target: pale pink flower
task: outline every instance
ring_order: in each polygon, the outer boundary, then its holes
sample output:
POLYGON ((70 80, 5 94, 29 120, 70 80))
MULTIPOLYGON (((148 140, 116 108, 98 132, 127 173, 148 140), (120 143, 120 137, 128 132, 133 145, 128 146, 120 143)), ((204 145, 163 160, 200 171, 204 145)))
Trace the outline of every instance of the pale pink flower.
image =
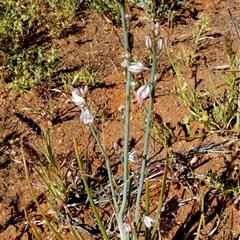
POLYGON ((93 123, 94 118, 92 112, 88 109, 86 109, 82 111, 80 117, 80 121, 85 124, 87 124, 85 125, 89 124, 93 123))
POLYGON ((144 216, 144 223, 147 228, 151 228, 155 223, 156 221, 150 217, 148 216, 144 216))
POLYGON ((138 152, 137 150, 131 150, 128 154, 128 159, 130 162, 137 163, 138 162, 137 158, 138 152))
POLYGON ((148 85, 144 85, 142 86, 136 91, 134 91, 134 94, 136 99, 140 105, 141 107, 143 103, 143 100, 147 98, 149 96, 150 92, 150 86, 148 85))
POLYGON ((143 71, 144 70, 148 70, 148 68, 144 67, 142 63, 140 62, 132 62, 128 68, 129 71, 133 73, 139 73, 143 71))
POLYGON ((80 89, 74 89, 72 92, 72 100, 77 106, 81 107, 81 108, 85 106, 86 103, 85 99, 80 95, 82 95, 80 91, 78 90, 80 89))

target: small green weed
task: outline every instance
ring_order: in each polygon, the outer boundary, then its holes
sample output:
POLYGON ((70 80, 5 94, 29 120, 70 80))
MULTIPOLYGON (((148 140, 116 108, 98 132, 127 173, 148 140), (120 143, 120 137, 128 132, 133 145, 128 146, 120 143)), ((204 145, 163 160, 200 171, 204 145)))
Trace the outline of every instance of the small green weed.
POLYGON ((157 3, 156 1, 144 0, 130 0, 131 3, 136 4, 141 7, 144 11, 144 12, 148 13, 151 18, 156 19, 162 16, 167 16, 170 10, 170 4, 165 3, 165 1, 160 2, 162 3, 157 3))
POLYGON ((106 17, 111 21, 118 24, 120 23, 120 12, 119 1, 115 0, 112 1, 108 0, 94 0, 92 1, 91 2, 91 7, 97 11, 97 12, 102 14, 106 17))
MULTIPOLYGON (((46 224, 50 230, 52 235, 59 240, 63 239, 60 235, 63 228, 68 228, 72 234, 74 239, 81 239, 76 231, 75 227, 72 225, 70 220, 72 216, 68 202, 71 197, 71 193, 72 185, 73 180, 69 181, 70 171, 70 166, 66 169, 58 163, 52 149, 49 129, 42 136, 44 146, 43 155, 34 154, 36 155, 34 157, 32 153, 35 152, 27 143, 23 143, 23 155, 25 170, 26 175, 28 184, 31 194, 34 200, 43 219, 38 224, 46 224), (48 205, 48 212, 44 211, 42 207, 37 198, 37 193, 41 192, 48 205), (31 158, 35 157, 37 161, 33 162, 27 162, 25 156, 25 152, 30 148, 31 158), (30 174, 29 169, 33 169, 35 174, 30 174)), ((36 222, 32 221, 31 225, 34 227, 36 222)), ((37 239, 41 239, 40 235, 37 239)))
POLYGON ((54 46, 49 49, 44 50, 39 47, 36 49, 24 51, 19 53, 14 51, 8 58, 5 68, 6 72, 4 80, 8 88, 14 89, 22 93, 34 86, 39 85, 42 81, 46 81, 46 79, 50 79, 58 69, 58 62, 57 51, 54 46))
POLYGON ((205 28, 207 28, 207 27, 209 24, 209 19, 207 17, 203 16, 202 15, 198 21, 197 21, 195 25, 196 25, 196 29, 192 34, 192 35, 195 40, 195 45, 199 42, 201 34, 202 34, 205 28))
POLYGON ((173 6, 174 5, 181 5, 183 1, 179 0, 174 1, 174 3, 169 1, 160 1, 142 0, 130 0, 129 2, 137 5, 143 9, 143 11, 149 15, 151 19, 159 19, 168 17, 168 15, 171 11, 171 9, 173 6))
POLYGON ((179 94, 183 102, 187 106, 189 106, 190 116, 186 117, 188 119, 187 124, 192 120, 196 121, 202 124, 202 128, 205 131, 218 131, 222 132, 227 131, 234 131, 238 129, 239 123, 239 115, 238 106, 236 103, 238 98, 238 94, 236 90, 236 78, 235 74, 231 74, 226 76, 223 84, 218 86, 214 86, 203 92, 199 92, 189 83, 184 80, 180 82, 180 90, 179 94), (225 93, 223 93, 223 89, 225 89, 225 93))
POLYGON ((64 85, 65 90, 70 89, 75 85, 85 84, 86 85, 92 85, 96 84, 97 80, 96 79, 96 73, 92 72, 91 73, 86 70, 85 71, 81 71, 69 73, 64 73, 60 75, 60 78, 64 85))
POLYGON ((11 1, 2 0, 0 7, 0 40, 1 42, 0 53, 2 68, 4 73, 1 74, 2 82, 7 83, 7 86, 21 92, 23 92, 32 87, 38 85, 43 81, 50 79, 57 70, 58 64, 57 49, 53 46, 47 47, 42 47, 40 43, 45 39, 49 39, 53 37, 58 37, 68 27, 69 27, 75 15, 75 13, 82 0, 66 0, 68 1, 58 0, 43 1, 31 0, 26 1, 20 0, 9 0, 11 1))
POLYGON ((57 36, 50 33, 54 32, 60 34, 62 30, 69 26, 70 23, 75 14, 77 7, 83 0, 69 0, 65 1, 61 0, 41 1, 41 2, 34 0, 24 1, 20 0, 14 1, 9 1, 3 0, 0 7, 0 12, 2 13, 0 17, 0 39, 3 43, 2 48, 7 51, 9 49, 18 49, 28 44, 28 41, 38 37, 41 32, 45 34, 49 34, 52 36, 57 36), (48 31, 54 28, 59 30, 48 31))
POLYGON ((220 176, 216 175, 218 174, 214 172, 211 171, 213 170, 209 170, 207 174, 207 184, 213 188, 218 194, 223 194, 224 197, 228 196, 232 194, 235 198, 239 198, 240 193, 239 180, 239 169, 232 169, 231 172, 232 176, 224 176, 228 173, 225 173, 220 176), (235 172, 236 176, 237 175, 236 179, 233 178, 235 172))
POLYGON ((213 76, 218 79, 221 80, 222 84, 216 85, 212 80, 211 82, 211 77, 207 80, 213 85, 201 91, 197 90, 193 85, 184 79, 181 73, 181 66, 180 62, 174 62, 169 53, 169 49, 167 52, 168 57, 172 65, 179 83, 179 91, 178 93, 182 101, 185 105, 189 107, 190 115, 184 118, 184 124, 188 130, 190 130, 189 125, 190 121, 196 121, 202 124, 202 129, 205 133, 218 131, 219 132, 238 131, 239 125, 239 93, 237 75, 234 65, 236 61, 236 56, 233 52, 232 48, 228 44, 227 48, 227 52, 229 61, 229 66, 232 71, 220 73, 209 69, 209 76, 213 76))

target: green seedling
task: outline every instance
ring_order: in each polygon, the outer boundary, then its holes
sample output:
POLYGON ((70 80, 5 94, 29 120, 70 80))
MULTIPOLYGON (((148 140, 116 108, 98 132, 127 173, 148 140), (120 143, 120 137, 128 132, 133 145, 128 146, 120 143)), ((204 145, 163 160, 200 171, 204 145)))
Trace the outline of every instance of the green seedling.
POLYGON ((91 73, 86 70, 87 71, 82 71, 70 73, 65 73, 60 75, 60 79, 61 79, 64 85, 65 90, 68 90, 72 89, 73 86, 77 86, 82 84, 87 85, 94 85, 97 83, 96 74, 97 73, 91 72, 91 73))
POLYGON ((195 25, 196 25, 196 29, 192 34, 192 35, 195 40, 195 45, 197 45, 197 43, 198 43, 203 32, 207 27, 209 24, 209 19, 207 17, 203 16, 202 15, 198 21, 197 21, 195 25))
POLYGON ((98 12, 102 14, 109 20, 114 23, 119 24, 120 22, 120 16, 119 5, 119 1, 115 0, 112 1, 108 0, 93 0, 92 2, 91 0, 91 5, 93 9, 94 9, 98 12))

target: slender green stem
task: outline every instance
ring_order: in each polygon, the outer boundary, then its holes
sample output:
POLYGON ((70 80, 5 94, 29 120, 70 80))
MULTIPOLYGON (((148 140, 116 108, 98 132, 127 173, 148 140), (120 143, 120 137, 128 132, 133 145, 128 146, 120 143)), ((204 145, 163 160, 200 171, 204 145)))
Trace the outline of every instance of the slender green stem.
POLYGON ((147 159, 147 158, 149 143, 151 125, 151 121, 150 120, 152 112, 154 99, 155 82, 155 78, 157 63, 157 43, 155 38, 154 40, 153 59, 153 64, 151 72, 150 92, 150 96, 148 110, 147 115, 146 128, 144 142, 143 158, 139 183, 138 182, 137 198, 136 202, 135 219, 135 226, 137 226, 140 218, 139 215, 139 209, 142 192, 142 190, 144 182, 147 159))
POLYGON ((72 233, 74 239, 76 240, 85 240, 85 238, 82 238, 84 237, 80 235, 82 234, 78 233, 77 232, 71 224, 69 224, 69 228, 71 233, 72 233), (80 236, 80 239, 79 238, 80 236))
POLYGON ((104 149, 98 136, 92 124, 91 123, 90 128, 92 133, 96 141, 98 146, 104 157, 106 163, 108 175, 112 195, 113 203, 114 203, 115 211, 118 212, 118 207, 115 194, 114 187, 114 183, 112 177, 112 173, 110 164, 110 160, 108 155, 104 149))
MULTIPOLYGON (((82 178, 86 192, 88 196, 89 201, 95 217, 97 221, 97 222, 102 234, 103 234, 104 240, 110 240, 103 225, 102 221, 100 217, 97 209, 94 203, 90 189, 88 185, 87 179, 83 172, 82 174, 82 178)), ((78 152, 77 145, 75 139, 74 140, 74 145, 76 156, 80 170, 83 171, 83 167, 80 155, 79 154, 79 150, 78 152)))
POLYGON ((125 0, 122 0, 121 3, 121 15, 122 25, 124 37, 124 40, 125 52, 129 52, 130 54, 130 47, 129 40, 128 31, 125 15, 126 15, 125 6, 125 0))
POLYGON ((161 192, 159 198, 159 202, 158 207, 156 212, 157 218, 156 216, 156 221, 153 228, 151 238, 153 240, 155 239, 155 235, 159 224, 159 220, 161 216, 160 217, 161 210, 163 205, 164 197, 165 190, 167 177, 168 169, 168 162, 169 160, 167 156, 165 163, 164 173, 163 178, 161 192))
POLYGON ((240 118, 239 114, 240 116, 240 106, 238 106, 236 114, 236 122, 235 127, 236 131, 239 131, 240 118))
POLYGON ((146 181, 146 189, 145 202, 146 200, 145 208, 145 212, 146 216, 149 216, 149 198, 150 200, 149 196, 150 198, 149 191, 149 178, 147 178, 146 181))
POLYGON ((38 232, 38 231, 34 225, 33 227, 31 223, 31 230, 32 230, 34 237, 35 235, 36 240, 42 240, 42 239, 39 233, 38 232))
POLYGON ((131 81, 127 80, 131 78, 130 73, 131 72, 127 71, 127 77, 126 96, 126 108, 125 125, 125 129, 124 148, 124 164, 123 162, 124 168, 124 176, 123 195, 123 199, 120 211, 121 216, 122 215, 124 211, 127 199, 128 191, 129 190, 128 187, 129 174, 128 163, 129 141, 130 122, 130 82, 131 81))
POLYGON ((166 46, 165 50, 166 48, 166 53, 169 61, 172 66, 175 73, 177 77, 179 84, 179 85, 182 90, 182 77, 178 69, 177 68, 176 64, 174 63, 172 59, 170 54, 169 45, 166 43, 165 47, 166 46))
MULTIPOLYGON (((145 202, 145 215, 148 216, 149 216, 149 201, 150 197, 149 192, 149 178, 147 178, 146 181, 146 187, 145 202)), ((150 229, 146 228, 145 233, 145 239, 148 240, 149 238, 149 230, 150 229)))
POLYGON ((129 176, 128 163, 128 147, 129 141, 130 121, 130 100, 131 74, 128 70, 129 62, 130 48, 129 39, 126 21, 125 16, 126 15, 125 8, 125 0, 121 0, 121 15, 123 32, 124 36, 125 56, 127 61, 126 76, 126 98, 125 103, 126 101, 125 107, 126 105, 125 123, 125 127, 124 150, 124 160, 123 164, 124 168, 124 174, 123 193, 123 197, 121 206, 120 211, 118 215, 120 225, 124 224, 123 223, 123 216, 125 208, 127 202, 127 198, 129 189, 129 184, 128 180, 129 176))
POLYGON ((44 154, 46 158, 51 166, 51 168, 53 168, 56 174, 56 175, 60 176, 61 175, 55 160, 54 155, 52 151, 50 135, 50 131, 51 130, 47 129, 45 134, 42 135, 44 144, 45 150, 44 154))
POLYGON ((205 224, 204 211, 204 195, 200 197, 201 203, 201 215, 197 231, 197 234, 195 240, 198 240, 200 237, 200 233, 202 225, 204 228, 205 224))

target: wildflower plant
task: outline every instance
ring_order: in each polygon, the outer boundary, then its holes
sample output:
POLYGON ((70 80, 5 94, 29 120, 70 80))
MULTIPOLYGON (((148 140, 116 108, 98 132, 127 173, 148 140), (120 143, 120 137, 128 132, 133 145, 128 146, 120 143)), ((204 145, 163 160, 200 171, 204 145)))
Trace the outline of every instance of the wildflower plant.
MULTIPOLYGON (((109 154, 105 150, 98 135, 98 130, 94 125, 94 116, 93 112, 88 104, 87 98, 87 94, 90 94, 86 87, 81 89, 74 89, 72 92, 72 101, 81 108, 80 120, 83 124, 88 125, 105 160, 107 170, 110 189, 110 194, 109 201, 112 207, 114 217, 118 230, 120 239, 124 240, 131 239, 138 239, 141 230, 142 222, 146 228, 145 239, 154 239, 159 231, 159 222, 164 196, 167 173, 168 157, 165 164, 163 185, 154 218, 150 217, 149 188, 149 182, 146 177, 149 172, 147 164, 149 155, 149 143, 151 139, 153 107, 155 86, 156 80, 157 62, 158 56, 164 48, 164 40, 160 35, 160 25, 157 23, 151 23, 151 36, 147 36, 145 42, 146 48, 150 50, 153 60, 151 68, 146 67, 140 62, 133 62, 131 56, 131 46, 129 42, 130 20, 129 14, 126 14, 125 7, 125 1, 121 1, 121 16, 124 39, 124 47, 125 57, 123 66, 125 70, 126 82, 125 107, 123 154, 120 158, 123 165, 124 172, 121 184, 117 184, 118 179, 114 179, 110 162, 109 154), (129 148, 131 125, 130 114, 131 102, 134 97, 144 112, 145 118, 144 144, 142 152, 129 148), (145 71, 150 71, 150 81, 147 83, 141 83, 137 84, 132 81, 132 74, 139 74, 145 71), (143 188, 145 188, 146 196, 146 206, 142 214, 141 207, 141 200, 143 196, 143 188), (138 165, 138 170, 133 177, 129 166, 130 162, 138 165), (133 187, 137 189, 135 194, 134 201, 131 194, 133 187), (145 104, 148 97, 148 105, 145 104), (135 204, 129 204, 133 201, 135 204), (119 201, 119 194, 121 198, 119 201), (119 191, 121 188, 121 194, 119 191)), ((84 174, 82 177, 88 197, 100 230, 105 239, 109 239, 107 232, 96 208, 95 202, 92 194, 89 190, 88 182, 84 180, 84 174)), ((82 169, 82 161, 75 142, 75 149, 80 169, 82 169)), ((166 152, 168 153, 166 142, 166 152)))
MULTIPOLYGON (((125 100, 125 105, 121 108, 124 114, 122 114, 124 125, 124 131, 123 148, 121 151, 117 143, 114 144, 119 154, 119 161, 122 165, 124 170, 122 178, 117 178, 113 173, 110 154, 105 149, 104 145, 101 141, 99 135, 99 131, 95 123, 96 115, 90 101, 91 93, 87 85, 81 88, 75 88, 72 92, 72 101, 80 110, 80 121, 85 127, 89 129, 97 144, 103 157, 107 173, 107 183, 102 184, 84 169, 83 164, 83 160, 79 152, 76 141, 74 140, 75 159, 78 166, 78 175, 70 181, 79 187, 79 182, 84 188, 84 193, 90 206, 103 239, 112 239, 112 233, 106 225, 106 221, 101 216, 97 204, 100 202, 107 202, 111 209, 111 216, 110 225, 114 226, 115 237, 118 237, 123 240, 136 239, 140 239, 140 234, 143 230, 145 239, 154 239, 160 234, 165 235, 164 224, 172 227, 178 208, 178 201, 176 198, 174 215, 169 214, 169 201, 164 204, 165 189, 167 182, 169 163, 173 161, 173 157, 170 157, 168 149, 168 138, 174 138, 173 134, 169 128, 163 124, 156 130, 153 108, 158 56, 164 49, 166 44, 164 40, 161 36, 161 28, 158 22, 150 24, 150 28, 151 34, 145 38, 145 46, 150 52, 152 56, 152 65, 147 67, 139 61, 133 61, 131 54, 132 50, 129 41, 130 27, 129 29, 131 19, 130 14, 126 12, 126 5, 124 0, 119 2, 120 8, 124 41, 124 67, 126 79, 125 100), (149 176, 150 172, 148 163, 149 157, 150 142, 153 138, 153 133, 159 132, 159 136, 164 135, 167 131, 170 135, 162 138, 159 142, 165 150, 166 158, 162 169, 163 176, 161 189, 157 205, 151 208, 156 210, 153 212, 150 211, 150 181, 149 176), (144 115, 144 133, 143 150, 130 149, 131 120, 130 116, 132 99, 136 100, 144 115), (150 72, 150 78, 148 82, 133 83, 132 76, 143 73, 141 72, 150 72), (97 182, 102 190, 100 195, 103 195, 105 199, 99 199, 94 193, 89 179, 97 182), (143 207, 141 202, 144 196, 145 200, 145 207, 143 207), (137 168, 131 170, 131 164, 135 164, 137 168), (171 219, 171 223, 163 219, 168 217, 171 219)), ((82 229, 80 226, 81 222, 74 223, 70 213, 69 199, 71 188, 67 182, 68 171, 62 175, 61 168, 55 159, 51 147, 49 130, 47 133, 42 135, 45 145, 44 160, 39 159, 39 165, 34 165, 35 169, 45 188, 42 192, 47 189, 52 197, 48 202, 51 212, 50 216, 54 219, 54 224, 48 219, 48 215, 43 212, 34 192, 32 184, 35 187, 39 186, 31 182, 26 161, 24 161, 27 178, 32 195, 43 217, 49 228, 57 239, 62 239, 58 232, 58 226, 68 227, 75 239, 85 239, 79 236, 82 229)), ((169 232, 169 227, 165 227, 169 232)))

